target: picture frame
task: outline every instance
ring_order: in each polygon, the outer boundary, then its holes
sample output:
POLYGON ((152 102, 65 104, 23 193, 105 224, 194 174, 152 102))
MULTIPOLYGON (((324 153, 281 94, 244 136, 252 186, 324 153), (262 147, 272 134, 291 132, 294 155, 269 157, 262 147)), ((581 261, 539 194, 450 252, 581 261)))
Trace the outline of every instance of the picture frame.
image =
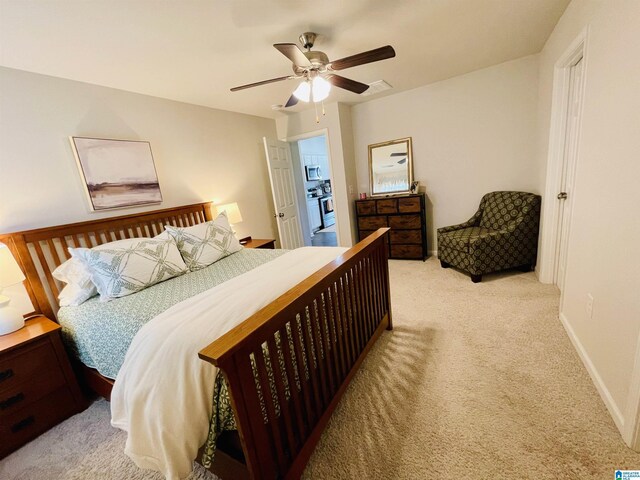
POLYGON ((411 187, 413 180, 412 137, 398 139, 369 145, 368 150, 370 191, 371 197, 406 194, 411 193, 411 187))
POLYGON ((163 200, 151 147, 149 141, 111 139, 71 136, 70 141, 90 208, 92 212, 160 204, 163 200))

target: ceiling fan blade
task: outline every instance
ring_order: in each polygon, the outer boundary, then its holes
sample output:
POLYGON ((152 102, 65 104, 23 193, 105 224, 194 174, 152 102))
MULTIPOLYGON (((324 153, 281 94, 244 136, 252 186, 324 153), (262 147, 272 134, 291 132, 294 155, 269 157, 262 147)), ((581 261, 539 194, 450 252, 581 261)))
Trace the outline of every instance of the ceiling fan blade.
POLYGON ((334 74, 326 75, 326 79, 333 85, 337 87, 345 89, 355 93, 360 94, 367 90, 369 87, 369 85, 359 82, 350 79, 339 75, 334 74))
POLYGON ((302 67, 309 67, 312 65, 303 52, 296 44, 292 43, 281 43, 272 45, 296 65, 302 67))
POLYGON ((298 98, 293 95, 292 94, 284 106, 284 108, 286 108, 294 106, 299 102, 298 98))
POLYGON ((365 64, 379 61, 395 57, 395 50, 389 45, 337 60, 332 62, 327 67, 332 70, 341 70, 365 64))
POLYGON ((232 88, 231 89, 232 92, 245 89, 263 85, 277 82, 294 78, 296 78, 292 76, 282 76, 284 77, 280 77, 262 81, 244 85, 232 88))

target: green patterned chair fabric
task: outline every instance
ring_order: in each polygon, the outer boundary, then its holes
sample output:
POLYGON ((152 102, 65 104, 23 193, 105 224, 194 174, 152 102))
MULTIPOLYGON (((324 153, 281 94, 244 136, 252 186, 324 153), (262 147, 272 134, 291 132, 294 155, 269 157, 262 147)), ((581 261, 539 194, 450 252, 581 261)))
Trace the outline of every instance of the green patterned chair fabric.
POLYGON ((505 191, 487 193, 482 199, 478 210, 471 219, 462 224, 441 228, 437 232, 438 256, 444 266, 448 264, 468 272, 479 281, 481 275, 505 269, 517 267, 532 267, 536 264, 541 197, 532 193, 505 191))

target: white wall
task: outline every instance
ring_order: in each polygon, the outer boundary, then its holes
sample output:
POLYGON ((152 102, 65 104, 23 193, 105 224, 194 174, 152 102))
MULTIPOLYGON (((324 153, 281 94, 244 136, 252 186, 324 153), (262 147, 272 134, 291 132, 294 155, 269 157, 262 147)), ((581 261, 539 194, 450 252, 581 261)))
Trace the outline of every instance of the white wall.
POLYGON ((464 222, 474 214, 483 194, 496 190, 520 190, 541 193, 539 166, 536 161, 537 87, 538 56, 529 56, 523 58, 387 97, 356 105, 352 109, 355 150, 359 192, 370 192, 368 166, 368 145, 403 137, 412 137, 413 147, 414 177, 427 189, 427 218, 429 251, 435 250, 435 228, 464 222))
POLYGON ((256 238, 275 238, 276 232, 271 213, 271 197, 262 136, 276 136, 275 121, 268 119, 207 108, 88 84, 0 67, 0 233, 8 232, 182 205, 204 201, 238 202, 244 221, 234 227, 240 236, 251 235, 256 238), (99 213, 90 213, 69 141, 70 135, 150 141, 164 199, 161 205, 99 213))
POLYGON ((326 116, 320 117, 320 123, 316 123, 316 117, 313 109, 287 115, 276 120, 278 138, 282 140, 315 132, 326 133, 331 165, 332 180, 332 187, 339 245, 347 247, 352 246, 356 239, 353 233, 352 219, 353 202, 356 198, 355 189, 354 163, 353 159, 350 110, 348 106, 335 103, 325 105, 326 116))
POLYGON ((540 147, 538 160, 541 166, 546 165, 548 146, 554 64, 583 29, 588 25, 585 96, 574 193, 574 205, 569 242, 568 262, 561 311, 561 317, 588 368, 619 428, 624 431, 634 424, 637 400, 631 387, 634 365, 638 357, 638 339, 640 332, 640 219, 637 211, 640 201, 640 112, 640 2, 633 0, 608 1, 574 0, 563 15, 540 55, 540 147), (594 297, 592 319, 586 313, 587 293, 594 297))

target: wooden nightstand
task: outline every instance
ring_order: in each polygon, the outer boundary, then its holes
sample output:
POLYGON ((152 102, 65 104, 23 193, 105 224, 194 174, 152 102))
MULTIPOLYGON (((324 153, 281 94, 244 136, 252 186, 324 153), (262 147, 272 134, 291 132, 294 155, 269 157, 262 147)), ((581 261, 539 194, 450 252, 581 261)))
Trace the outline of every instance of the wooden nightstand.
POLYGON ((254 248, 271 249, 275 249, 275 239, 252 239, 251 236, 240 239, 240 243, 246 248, 254 248))
POLYGON ((2 458, 53 426, 84 408, 85 403, 61 340, 59 325, 45 317, 37 317, 27 321, 25 327, 15 332, 0 337, 0 458, 2 458))

